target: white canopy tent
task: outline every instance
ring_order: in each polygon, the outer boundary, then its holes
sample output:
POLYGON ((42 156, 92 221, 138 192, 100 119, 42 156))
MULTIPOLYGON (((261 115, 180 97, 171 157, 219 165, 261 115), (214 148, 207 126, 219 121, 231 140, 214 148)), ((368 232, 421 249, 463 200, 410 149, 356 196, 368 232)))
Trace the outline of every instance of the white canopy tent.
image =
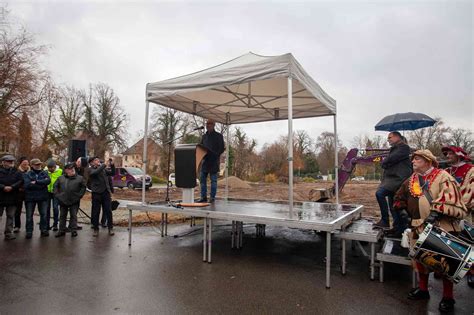
MULTIPOLYGON (((149 106, 150 102, 209 119, 227 125, 278 120, 288 120, 289 203, 290 216, 293 211, 293 152, 292 148, 293 118, 303 118, 323 116, 334 116, 336 182, 336 200, 338 204, 337 169, 337 140, 336 103, 304 70, 290 53, 278 56, 264 56, 248 53, 225 63, 191 74, 159 82, 146 84, 146 110, 144 144, 144 156, 147 156, 147 147, 149 106)), ((145 189, 143 189, 142 202, 145 202, 145 189)), ((227 142, 229 142, 229 132, 227 132, 227 142)), ((144 167, 145 171, 147 162, 145 158, 144 167)))

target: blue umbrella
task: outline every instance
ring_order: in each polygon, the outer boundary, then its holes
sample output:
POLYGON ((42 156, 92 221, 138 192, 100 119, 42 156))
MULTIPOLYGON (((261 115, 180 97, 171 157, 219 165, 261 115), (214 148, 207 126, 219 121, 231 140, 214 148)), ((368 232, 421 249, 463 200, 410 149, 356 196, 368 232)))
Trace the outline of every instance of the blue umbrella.
POLYGON ((377 123, 375 127, 375 131, 389 131, 410 130, 414 130, 427 127, 433 126, 437 121, 424 114, 408 112, 409 113, 399 113, 392 115, 387 116, 377 123))

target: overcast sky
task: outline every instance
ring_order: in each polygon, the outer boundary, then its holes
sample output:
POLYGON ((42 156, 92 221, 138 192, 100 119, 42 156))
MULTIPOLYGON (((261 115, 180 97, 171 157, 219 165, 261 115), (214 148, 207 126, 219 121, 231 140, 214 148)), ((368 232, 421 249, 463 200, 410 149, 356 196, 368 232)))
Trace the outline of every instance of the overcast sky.
MULTIPOLYGON (((24 26, 36 35, 38 43, 50 45, 46 65, 56 82, 86 88, 89 83, 105 82, 115 90, 130 117, 130 137, 133 141, 144 125, 145 83, 159 81, 200 70, 221 63, 250 51, 263 55, 278 55, 290 52, 321 87, 337 101, 339 132, 344 144, 349 146, 353 137, 364 135, 386 135, 382 132, 374 132, 374 125, 387 114, 410 111, 421 112, 433 117, 442 117, 448 126, 474 129, 473 80, 473 1, 442 1, 304 2, 284 1, 277 2, 205 1, 184 2, 138 1, 37 1, 7 1, 11 20, 24 26)), ((261 145, 287 133, 286 121, 266 123, 243 125, 244 130, 261 145)), ((305 129, 314 139, 324 130, 332 131, 332 117, 295 120, 294 130, 305 129)))

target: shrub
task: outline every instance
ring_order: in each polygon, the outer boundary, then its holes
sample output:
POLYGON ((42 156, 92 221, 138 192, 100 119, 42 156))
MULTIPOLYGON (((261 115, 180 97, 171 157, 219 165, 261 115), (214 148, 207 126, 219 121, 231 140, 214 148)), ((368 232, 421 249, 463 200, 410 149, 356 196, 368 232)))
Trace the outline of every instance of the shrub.
POLYGON ((276 183, 277 181, 277 176, 275 174, 271 173, 266 175, 265 175, 264 179, 265 183, 276 183))
POLYGON ((248 181, 251 182, 258 182, 262 180, 262 176, 260 175, 255 174, 250 176, 249 175, 248 181))
POLYGON ((155 184, 166 184, 167 182, 165 178, 163 178, 156 176, 152 176, 152 182, 155 184))
POLYGON ((310 177, 304 177, 302 180, 303 182, 308 183, 313 183, 317 181, 313 178, 311 177, 310 177))

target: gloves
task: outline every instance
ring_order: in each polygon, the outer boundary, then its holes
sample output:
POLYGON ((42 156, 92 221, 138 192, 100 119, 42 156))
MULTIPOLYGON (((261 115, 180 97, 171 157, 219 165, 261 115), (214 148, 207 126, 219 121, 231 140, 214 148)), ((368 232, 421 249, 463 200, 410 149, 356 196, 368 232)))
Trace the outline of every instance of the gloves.
POLYGON ((429 216, 425 218, 424 223, 428 223, 433 225, 441 219, 442 214, 436 211, 432 210, 431 209, 429 216))

